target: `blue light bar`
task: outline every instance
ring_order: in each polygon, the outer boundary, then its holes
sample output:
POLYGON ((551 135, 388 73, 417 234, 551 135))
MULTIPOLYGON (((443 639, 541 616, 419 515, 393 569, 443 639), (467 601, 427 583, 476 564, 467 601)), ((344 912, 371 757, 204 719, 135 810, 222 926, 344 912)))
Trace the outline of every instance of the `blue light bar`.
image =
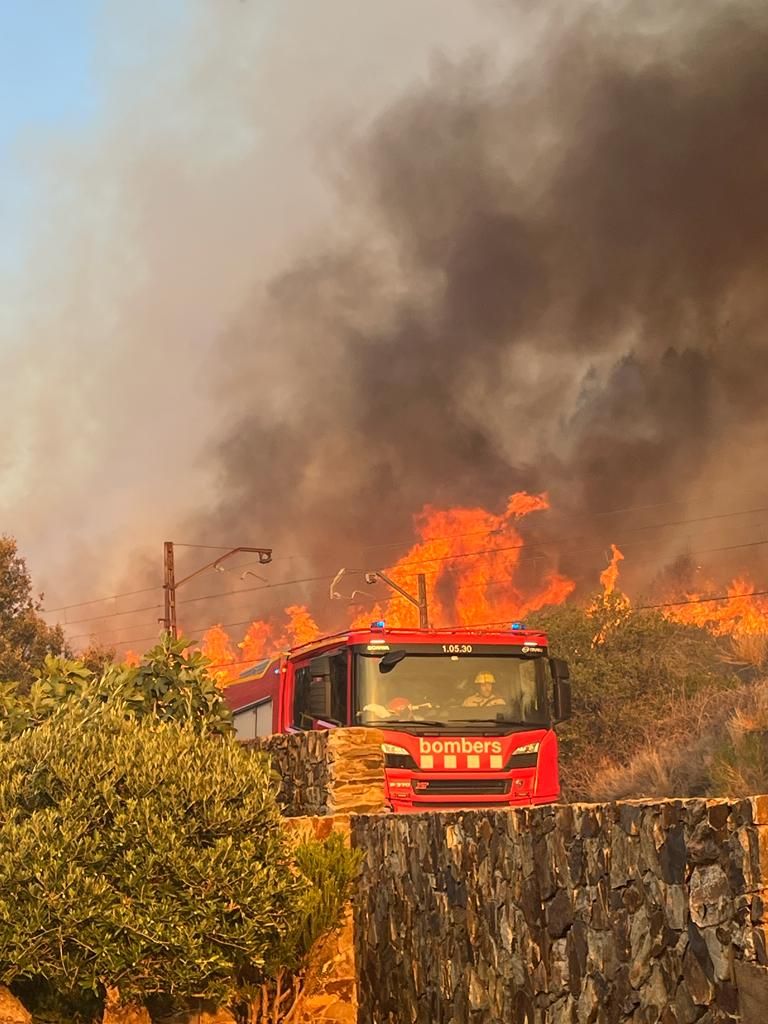
POLYGON ((378 620, 373 622, 372 621, 370 628, 373 629, 385 629, 385 622, 382 620, 378 620))
POLYGON ((514 622, 510 625, 512 630, 525 630, 525 625, 521 622, 514 622))

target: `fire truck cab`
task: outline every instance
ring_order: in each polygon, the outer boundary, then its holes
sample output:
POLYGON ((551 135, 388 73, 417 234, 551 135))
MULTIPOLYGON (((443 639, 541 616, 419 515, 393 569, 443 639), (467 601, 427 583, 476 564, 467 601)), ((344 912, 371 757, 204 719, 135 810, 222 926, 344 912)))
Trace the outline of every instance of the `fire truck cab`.
POLYGON ((238 738, 245 740, 269 734, 351 726, 372 727, 382 731, 388 801, 395 812, 480 806, 515 806, 555 802, 559 798, 558 743, 554 726, 570 717, 571 693, 568 664, 548 656, 547 635, 514 622, 509 630, 484 631, 468 629, 441 630, 391 629, 380 621, 369 626, 322 638, 257 664, 223 692, 234 715, 238 738))

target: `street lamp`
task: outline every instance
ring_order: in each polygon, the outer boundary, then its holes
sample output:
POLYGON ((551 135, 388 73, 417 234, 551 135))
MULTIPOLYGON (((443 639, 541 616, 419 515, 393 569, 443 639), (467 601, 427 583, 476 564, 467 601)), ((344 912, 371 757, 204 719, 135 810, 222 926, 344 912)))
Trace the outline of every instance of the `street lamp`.
POLYGON ((164 542, 164 618, 161 620, 165 631, 170 632, 173 639, 177 639, 176 602, 176 592, 179 587, 211 568, 224 571, 221 567, 221 563, 232 556, 240 552, 257 554, 261 565, 269 564, 272 559, 272 549, 244 546, 238 546, 225 551, 226 552, 178 581, 175 577, 174 554, 174 542, 164 542))

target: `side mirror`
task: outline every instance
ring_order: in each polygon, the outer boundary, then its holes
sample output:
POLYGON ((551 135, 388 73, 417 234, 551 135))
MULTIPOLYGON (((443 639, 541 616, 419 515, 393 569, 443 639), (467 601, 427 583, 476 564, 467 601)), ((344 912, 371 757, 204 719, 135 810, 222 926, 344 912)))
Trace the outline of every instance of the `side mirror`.
POLYGON ((569 664, 565 661, 558 658, 550 658, 550 667, 553 679, 555 680, 559 679, 566 680, 570 679, 569 664))
POLYGON ((554 720, 555 724, 568 720, 572 715, 570 673, 568 663, 561 659, 553 658, 549 660, 553 681, 554 720))

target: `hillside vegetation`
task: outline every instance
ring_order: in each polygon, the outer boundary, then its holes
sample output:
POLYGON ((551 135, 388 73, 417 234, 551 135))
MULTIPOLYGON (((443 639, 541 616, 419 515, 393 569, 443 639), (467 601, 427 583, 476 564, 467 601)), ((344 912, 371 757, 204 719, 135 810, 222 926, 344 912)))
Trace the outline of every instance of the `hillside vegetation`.
POLYGON ((745 794, 768 790, 768 684, 763 678, 767 646, 764 637, 746 636, 737 641, 713 636, 707 629, 673 622, 657 611, 634 610, 621 595, 597 598, 588 608, 565 606, 539 613, 530 622, 549 631, 553 653, 570 661, 573 680, 574 719, 560 727, 564 793, 571 800, 602 800, 650 796, 745 794))

